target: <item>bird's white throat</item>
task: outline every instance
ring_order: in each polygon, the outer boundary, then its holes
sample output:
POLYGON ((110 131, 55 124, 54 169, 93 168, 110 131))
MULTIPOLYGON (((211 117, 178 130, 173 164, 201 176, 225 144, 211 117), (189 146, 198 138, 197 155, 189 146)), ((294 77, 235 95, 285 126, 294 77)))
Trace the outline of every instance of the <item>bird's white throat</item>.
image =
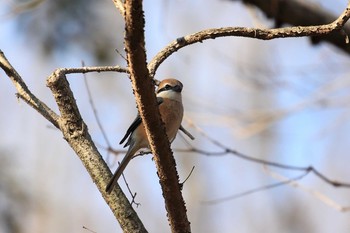
POLYGON ((166 90, 168 91, 163 91, 157 94, 157 97, 166 98, 174 100, 180 102, 182 102, 181 93, 173 91, 174 90, 166 90))

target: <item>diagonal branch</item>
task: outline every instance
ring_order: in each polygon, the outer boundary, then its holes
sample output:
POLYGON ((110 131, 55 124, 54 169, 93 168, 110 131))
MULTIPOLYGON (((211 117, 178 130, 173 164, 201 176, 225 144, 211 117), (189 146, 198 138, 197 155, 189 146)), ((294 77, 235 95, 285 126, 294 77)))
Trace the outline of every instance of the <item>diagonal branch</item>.
POLYGON ((128 73, 127 69, 118 66, 102 67, 63 68, 55 71, 48 79, 47 84, 53 93, 59 108, 61 115, 60 117, 54 112, 44 103, 31 93, 24 81, 9 62, 2 51, 0 51, 0 66, 11 80, 16 88, 18 97, 22 99, 41 114, 55 126, 61 130, 65 139, 70 145, 79 157, 88 171, 94 182, 97 186, 125 232, 147 232, 136 213, 132 208, 128 200, 120 188, 116 188, 116 192, 112 195, 108 195, 104 192, 106 184, 108 183, 111 173, 108 167, 100 154, 97 150, 88 132, 87 127, 82 119, 65 75, 71 73, 103 72, 112 71, 128 73))
MULTIPOLYGON (((270 29, 264 29, 240 27, 230 27, 207 29, 193 34, 178 38, 169 44, 155 56, 149 64, 148 67, 150 74, 153 78, 160 64, 172 54, 183 47, 209 39, 214 39, 222 37, 234 36, 251 38, 265 40, 269 40, 279 38, 314 36, 318 36, 327 35, 335 31, 341 30, 350 17, 350 2, 344 11, 336 20, 331 23, 318 26, 301 26, 270 29)), ((345 44, 346 39, 344 35, 343 42, 345 44)))
POLYGON ((58 121, 60 129, 65 139, 76 153, 89 173, 93 181, 97 186, 106 202, 109 206, 122 227, 124 232, 147 232, 135 211, 134 211, 125 195, 122 191, 119 186, 114 188, 116 190, 112 195, 108 195, 105 191, 105 188, 111 176, 110 170, 100 154, 92 140, 87 127, 81 116, 72 92, 63 69, 58 69, 47 79, 47 85, 51 90, 58 106, 61 116, 58 121))
POLYGON ((37 111, 49 121, 56 127, 58 128, 58 120, 59 116, 44 103, 41 101, 33 94, 31 92, 21 77, 7 59, 2 51, 0 49, 0 66, 11 80, 13 83, 17 91, 17 96, 23 100, 29 105, 37 111))

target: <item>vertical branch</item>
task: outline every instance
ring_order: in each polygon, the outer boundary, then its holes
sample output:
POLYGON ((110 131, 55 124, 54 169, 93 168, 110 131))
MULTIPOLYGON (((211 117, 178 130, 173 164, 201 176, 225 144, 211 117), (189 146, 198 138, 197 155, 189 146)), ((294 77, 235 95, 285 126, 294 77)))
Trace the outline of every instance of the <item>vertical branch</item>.
POLYGON ((125 3, 125 15, 126 27, 125 46, 127 54, 127 59, 130 70, 130 74, 137 104, 140 115, 142 119, 152 152, 154 156, 165 201, 165 205, 168 215, 168 219, 172 232, 190 232, 190 224, 187 218, 185 204, 180 189, 175 161, 171 151, 169 142, 166 136, 164 125, 161 120, 154 90, 154 87, 147 68, 144 37, 144 18, 142 6, 142 0, 127 0, 125 3))
POLYGON ((47 85, 51 90, 58 106, 61 116, 58 121, 59 127, 63 134, 64 138, 69 144, 79 157, 82 162, 89 173, 93 181, 97 186, 106 202, 109 206, 119 222, 124 232, 147 232, 143 225, 124 194, 121 190, 119 186, 114 189, 116 190, 112 195, 108 195, 105 191, 105 188, 111 176, 111 173, 107 165, 98 151, 89 134, 87 127, 82 118, 70 87, 63 70, 57 70, 47 79, 47 85))

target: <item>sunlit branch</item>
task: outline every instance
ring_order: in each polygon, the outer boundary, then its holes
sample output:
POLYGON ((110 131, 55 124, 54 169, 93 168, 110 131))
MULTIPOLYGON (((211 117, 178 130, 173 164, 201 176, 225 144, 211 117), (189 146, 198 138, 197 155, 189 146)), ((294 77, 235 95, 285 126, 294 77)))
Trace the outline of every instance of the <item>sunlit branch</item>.
POLYGON ((97 67, 88 67, 70 68, 61 68, 57 69, 58 71, 63 73, 66 74, 81 73, 98 72, 98 73, 105 72, 114 72, 125 73, 129 73, 128 69, 118 66, 99 66, 97 67))
MULTIPOLYGON (((341 30, 350 17, 350 2, 347 7, 341 15, 334 21, 328 24, 316 26, 300 26, 270 29, 265 29, 241 27, 229 27, 208 29, 178 38, 169 44, 154 57, 148 65, 148 68, 151 76, 154 76, 159 65, 172 54, 182 48, 195 43, 202 43, 204 40, 230 36, 251 38, 263 40, 269 40, 279 38, 297 37, 314 36, 319 36, 328 34, 332 32, 341 30)), ((344 35, 344 44, 346 41, 346 35, 344 35)))

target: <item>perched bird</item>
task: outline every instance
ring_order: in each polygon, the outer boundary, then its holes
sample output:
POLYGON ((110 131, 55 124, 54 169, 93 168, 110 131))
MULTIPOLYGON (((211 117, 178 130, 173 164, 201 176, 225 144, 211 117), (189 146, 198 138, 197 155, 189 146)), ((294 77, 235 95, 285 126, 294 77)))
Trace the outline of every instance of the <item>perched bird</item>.
MULTIPOLYGON (((175 79, 165 79, 160 83, 158 88, 156 92, 157 97, 157 101, 159 105, 159 109, 162 120, 164 122, 167 136, 170 142, 170 143, 175 139, 177 132, 179 128, 183 129, 181 126, 183 115, 183 109, 181 92, 184 85, 179 81, 175 79)), ((149 144, 141 118, 138 114, 136 118, 133 122, 128 129, 125 135, 120 142, 121 145, 126 139, 128 139, 124 147, 129 146, 128 150, 125 156, 117 169, 114 174, 109 183, 106 187, 106 192, 110 193, 120 177, 127 165, 134 156, 137 151, 142 148, 148 148, 149 144)))

